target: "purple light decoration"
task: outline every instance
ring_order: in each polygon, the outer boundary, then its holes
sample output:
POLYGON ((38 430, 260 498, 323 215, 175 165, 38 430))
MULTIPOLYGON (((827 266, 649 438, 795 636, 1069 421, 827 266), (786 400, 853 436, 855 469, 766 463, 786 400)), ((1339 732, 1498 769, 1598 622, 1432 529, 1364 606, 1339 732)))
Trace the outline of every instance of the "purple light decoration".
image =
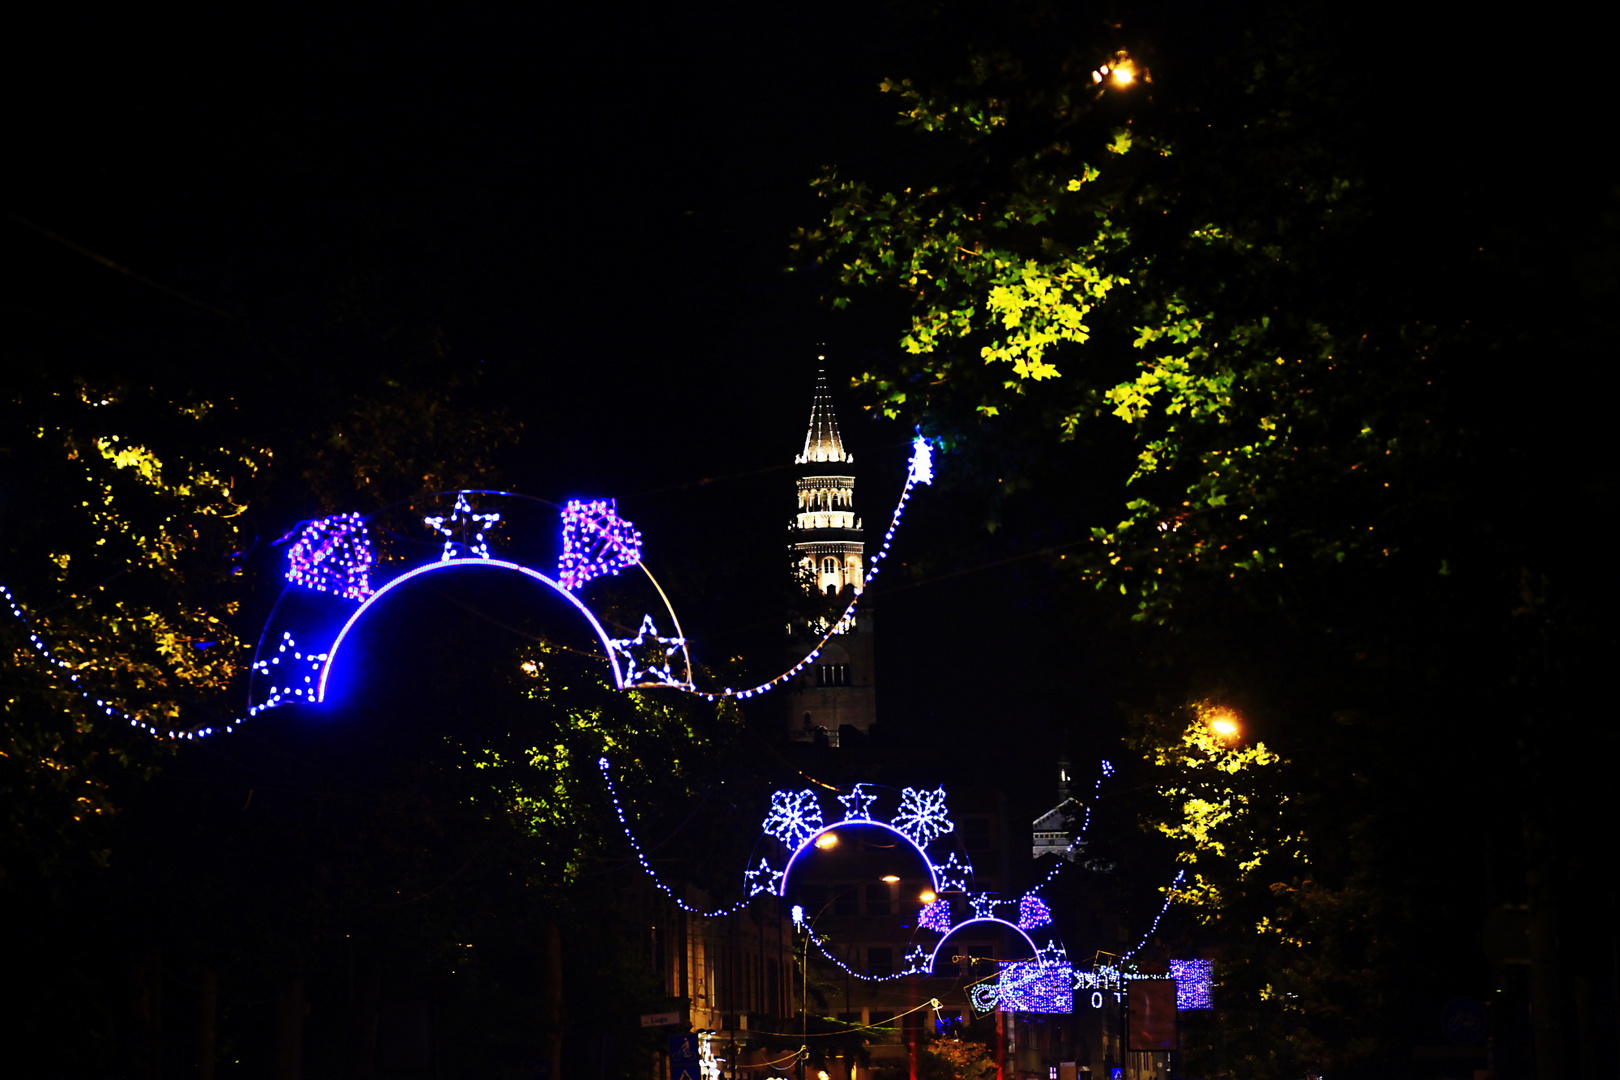
POLYGON ((1170 959, 1169 972, 1177 987, 1177 1010, 1200 1010, 1213 1008, 1211 996, 1214 961, 1205 959, 1194 959, 1186 960, 1170 959))
POLYGON ((1066 965, 1045 964, 1030 961, 1008 963, 1001 969, 997 995, 1001 1009, 1013 1011, 1039 1013, 1070 1013, 1073 1009, 1073 981, 1071 972, 1066 965))
POLYGON ((1031 893, 1023 896, 1019 902, 1019 927, 1027 930, 1052 923, 1052 915, 1049 907, 1041 897, 1031 893))
POLYGON ((325 700, 332 667, 347 636, 359 620, 393 589, 421 575, 450 568, 466 566, 496 568, 520 573, 557 591, 583 616, 596 632, 611 667, 616 688, 624 688, 625 680, 607 632, 595 615, 575 596, 554 580, 535 570, 510 561, 481 557, 443 560, 426 564, 395 577, 367 598, 342 627, 327 652, 327 657, 318 682, 315 701, 321 702, 325 700))
POLYGON ((469 549, 470 557, 481 559, 490 559, 488 547, 484 534, 487 528, 502 520, 499 512, 475 513, 466 499, 466 492, 459 492, 450 516, 424 516, 423 523, 446 538, 440 561, 450 561, 459 557, 456 552, 458 545, 469 549), (473 532, 473 541, 469 544, 466 538, 469 531, 473 532), (454 538, 459 529, 460 541, 454 538))
POLYGON ((631 523, 617 516, 615 499, 583 500, 568 501, 562 512, 563 530, 563 548, 558 567, 558 579, 564 589, 575 591, 597 577, 616 574, 641 560, 642 536, 631 523))
POLYGON ((312 521, 306 525, 288 552, 287 580, 296 585, 359 602, 370 596, 369 572, 375 561, 363 518, 357 513, 345 513, 312 521))
POLYGON ((939 898, 926 905, 920 910, 917 921, 918 927, 928 929, 943 934, 948 932, 953 924, 949 900, 939 898))

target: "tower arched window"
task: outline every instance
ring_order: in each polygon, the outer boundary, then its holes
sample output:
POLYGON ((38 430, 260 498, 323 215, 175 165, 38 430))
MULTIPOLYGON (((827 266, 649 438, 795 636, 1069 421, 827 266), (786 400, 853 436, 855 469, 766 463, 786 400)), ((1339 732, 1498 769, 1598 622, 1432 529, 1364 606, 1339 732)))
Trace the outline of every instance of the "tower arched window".
POLYGON ((822 569, 824 573, 831 574, 836 573, 838 569, 838 560, 834 557, 829 556, 823 559, 822 569))

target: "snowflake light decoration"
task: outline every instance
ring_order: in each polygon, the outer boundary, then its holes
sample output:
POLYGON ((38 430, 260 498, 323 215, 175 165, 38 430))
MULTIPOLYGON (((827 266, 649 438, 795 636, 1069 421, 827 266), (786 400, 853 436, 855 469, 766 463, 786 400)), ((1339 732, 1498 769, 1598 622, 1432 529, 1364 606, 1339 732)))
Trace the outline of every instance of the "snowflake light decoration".
POLYGON ((685 647, 685 639, 677 636, 664 637, 659 635, 651 614, 646 614, 636 636, 632 638, 609 640, 613 652, 625 658, 625 685, 638 686, 652 685, 685 688, 690 686, 689 680, 676 677, 671 659, 685 647))
POLYGON ((917 922, 918 927, 931 930, 941 934, 949 932, 953 924, 949 901, 942 897, 924 906, 919 912, 917 922))
POLYGON ((1019 902, 1019 916, 1017 924, 1019 928, 1027 930, 1052 923, 1052 915, 1049 907, 1043 899, 1031 892, 1023 896, 1019 902))
POLYGON ((288 552, 287 580, 299 586, 332 594, 348 600, 362 601, 372 593, 368 578, 374 557, 365 529, 364 519, 357 513, 346 513, 316 520, 307 524, 288 552))
POLYGON ((954 831, 954 824, 949 818, 945 804, 946 794, 942 787, 931 791, 921 791, 908 787, 902 790, 900 808, 892 823, 895 828, 914 842, 919 848, 926 847, 934 838, 954 831))
POLYGON ((484 533, 488 528, 501 520, 499 512, 474 513, 466 497, 467 492, 459 492, 451 514, 423 517, 424 524, 445 537, 441 561, 448 561, 457 557, 456 550, 458 546, 467 549, 468 557, 489 559, 490 555, 484 533), (474 537, 470 543, 466 537, 470 531, 474 537))
POLYGON ((770 810, 763 823, 763 829, 767 834, 775 837, 791 849, 796 849, 807 839, 823 829, 822 810, 814 792, 808 789, 795 792, 773 792, 770 810))
POLYGON ((773 868, 767 859, 761 858, 757 867, 744 872, 748 883, 748 895, 751 897, 763 892, 776 894, 780 892, 784 872, 773 868))
POLYGON ((568 501, 563 510, 563 548, 558 567, 558 580, 564 589, 575 591, 597 577, 615 575, 641 561, 642 536, 632 523, 617 516, 615 499, 583 500, 568 501))
POLYGON ((872 820, 870 814, 870 805, 876 801, 877 796, 865 794, 862 790, 865 784, 856 783, 850 794, 838 796, 837 801, 843 805, 845 810, 844 821, 858 822, 872 820))
POLYGON ((254 673, 273 678, 271 669, 275 667, 286 681, 284 685, 272 684, 264 701, 249 708, 249 715, 284 704, 290 698, 299 698, 312 703, 316 701, 316 680, 327 658, 327 653, 306 654, 299 650, 291 631, 284 631, 277 652, 267 659, 255 661, 252 666, 254 673), (299 673, 299 665, 307 666, 307 672, 299 673))

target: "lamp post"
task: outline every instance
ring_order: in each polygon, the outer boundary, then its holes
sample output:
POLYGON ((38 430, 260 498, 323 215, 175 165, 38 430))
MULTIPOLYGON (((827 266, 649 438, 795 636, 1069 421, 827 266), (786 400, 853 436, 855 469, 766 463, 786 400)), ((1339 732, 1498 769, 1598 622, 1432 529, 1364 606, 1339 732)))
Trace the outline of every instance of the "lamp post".
MULTIPOLYGON (((813 916, 805 919, 802 906, 793 905, 792 914, 796 927, 802 931, 801 960, 801 1046, 797 1061, 797 1080, 804 1080, 806 1063, 808 1055, 807 1022, 808 946, 816 923, 833 903, 845 896, 875 882, 857 882, 838 891, 825 901, 813 916)), ((817 840, 816 846, 824 850, 836 844, 836 836, 830 832, 817 840), (831 840, 826 844, 821 843, 823 838, 831 840)), ((895 874, 887 874, 876 880, 886 884, 898 884, 902 878, 895 874)))

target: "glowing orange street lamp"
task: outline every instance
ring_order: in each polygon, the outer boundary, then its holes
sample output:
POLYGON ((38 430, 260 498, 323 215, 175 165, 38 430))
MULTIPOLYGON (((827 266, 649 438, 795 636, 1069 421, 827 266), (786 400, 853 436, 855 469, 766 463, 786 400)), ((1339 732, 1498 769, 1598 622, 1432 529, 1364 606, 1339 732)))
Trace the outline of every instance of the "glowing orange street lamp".
POLYGON ((827 831, 816 837, 813 845, 819 850, 829 850, 834 847, 839 843, 839 839, 836 833, 832 831, 827 831))
POLYGON ((1212 731, 1218 736, 1224 739, 1233 739, 1239 734, 1241 729, 1237 719, 1231 711, 1226 709, 1219 709, 1210 714, 1209 725, 1212 731))

